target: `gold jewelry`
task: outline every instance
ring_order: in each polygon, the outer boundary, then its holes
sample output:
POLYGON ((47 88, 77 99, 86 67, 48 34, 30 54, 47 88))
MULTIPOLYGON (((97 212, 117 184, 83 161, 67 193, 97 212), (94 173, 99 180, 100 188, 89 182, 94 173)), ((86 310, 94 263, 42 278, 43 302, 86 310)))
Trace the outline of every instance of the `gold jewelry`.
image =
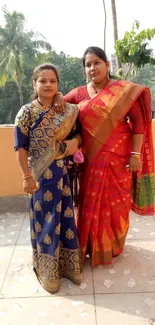
POLYGON ((132 158, 135 158, 140 160, 141 158, 139 154, 132 154, 132 158))
POLYGON ((27 179, 32 177, 31 173, 27 173, 29 174, 24 174, 23 176, 23 180, 27 179))
POLYGON ((96 95, 98 93, 97 90, 93 84, 91 82, 91 87, 92 87, 96 95))
POLYGON ((131 154, 141 155, 141 153, 140 152, 136 152, 132 151, 131 154))

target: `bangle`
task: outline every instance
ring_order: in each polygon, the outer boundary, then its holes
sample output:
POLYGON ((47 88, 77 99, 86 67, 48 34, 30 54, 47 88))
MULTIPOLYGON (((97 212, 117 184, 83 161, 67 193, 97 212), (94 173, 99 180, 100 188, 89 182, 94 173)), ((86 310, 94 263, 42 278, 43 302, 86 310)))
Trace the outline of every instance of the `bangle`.
POLYGON ((141 158, 139 154, 132 154, 132 158, 135 158, 140 160, 141 158))
POLYGON ((32 174, 31 176, 27 176, 23 177, 23 181, 27 179, 32 178, 32 174))
POLYGON ((131 154, 140 155, 142 154, 139 152, 133 152, 135 151, 131 152, 131 154))
POLYGON ((23 176, 23 180, 27 179, 32 177, 31 173, 27 173, 29 174, 24 174, 23 176))

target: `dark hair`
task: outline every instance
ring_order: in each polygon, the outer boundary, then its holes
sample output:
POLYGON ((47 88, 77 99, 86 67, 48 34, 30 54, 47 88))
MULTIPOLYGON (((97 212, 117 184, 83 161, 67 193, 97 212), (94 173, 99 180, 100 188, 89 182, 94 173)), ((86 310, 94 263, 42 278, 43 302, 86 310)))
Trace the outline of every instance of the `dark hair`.
MULTIPOLYGON (((57 69, 53 64, 47 63, 43 63, 45 64, 42 64, 36 67, 33 72, 33 79, 35 82, 38 78, 41 71, 46 70, 50 70, 54 71, 54 72, 56 76, 58 84, 59 82, 59 77, 57 69)), ((33 101, 34 100, 38 98, 37 92, 36 94, 35 91, 31 97, 33 101)))
POLYGON ((40 72, 44 70, 50 70, 54 71, 55 74, 58 82, 59 84, 59 77, 57 69, 53 64, 47 63, 43 63, 45 64, 42 64, 36 67, 33 72, 33 80, 36 81, 38 79, 39 75, 40 72))
POLYGON ((95 54, 97 56, 106 63, 108 61, 107 58, 107 57, 103 49, 99 48, 100 47, 90 46, 92 47, 88 47, 85 51, 83 55, 82 61, 83 63, 84 69, 85 67, 85 62, 86 56, 88 53, 95 54))

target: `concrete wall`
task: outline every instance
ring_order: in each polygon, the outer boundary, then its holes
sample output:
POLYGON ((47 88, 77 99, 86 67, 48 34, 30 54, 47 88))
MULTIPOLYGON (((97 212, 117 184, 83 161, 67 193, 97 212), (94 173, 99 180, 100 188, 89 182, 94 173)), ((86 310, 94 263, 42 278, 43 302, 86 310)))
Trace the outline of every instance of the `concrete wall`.
MULTIPOLYGON (((6 126, 1 124, 0 129, 0 197, 8 196, 12 196, 23 195, 24 193, 22 188, 22 184, 21 173, 18 166, 15 155, 14 148, 13 150, 14 142, 14 135, 13 137, 14 130, 14 126, 12 125, 6 126)), ((153 135, 154 147, 155 149, 155 120, 153 120, 152 127, 153 135)))
POLYGON ((14 148, 13 150, 14 142, 14 127, 10 125, 10 126, 1 125, 0 128, 0 196, 10 196, 23 195, 24 193, 22 188, 22 184, 21 173, 18 166, 15 155, 14 148))

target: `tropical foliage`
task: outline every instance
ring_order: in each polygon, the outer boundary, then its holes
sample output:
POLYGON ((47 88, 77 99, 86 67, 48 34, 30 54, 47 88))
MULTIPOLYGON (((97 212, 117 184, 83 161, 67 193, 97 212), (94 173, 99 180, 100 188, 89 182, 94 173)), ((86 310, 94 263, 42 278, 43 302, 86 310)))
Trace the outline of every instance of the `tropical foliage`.
POLYGON ((34 67, 42 63, 50 62, 59 67, 60 73, 60 89, 64 94, 73 88, 85 82, 81 59, 67 56, 62 52, 60 55, 53 51, 51 46, 40 33, 32 31, 33 30, 28 31, 25 29, 26 19, 22 13, 15 11, 9 12, 4 5, 3 11, 5 22, 4 27, 0 26, 0 124, 7 123, 14 123, 15 116, 20 107, 26 102, 30 100, 32 92, 32 74, 34 67))
POLYGON ((153 56, 153 51, 148 46, 149 41, 153 39, 155 35, 155 28, 151 29, 146 29, 139 32, 140 25, 138 21, 135 21, 130 32, 126 32, 122 40, 117 40, 115 45, 116 53, 117 58, 124 64, 126 65, 127 69, 127 70, 123 76, 123 77, 127 78, 130 75, 136 75, 137 71, 144 66, 149 63, 151 64, 155 64, 155 60, 153 56))
MULTIPOLYGON (((60 81, 59 89, 64 94, 79 85, 85 84, 85 78, 81 58, 66 56, 64 52, 57 54, 52 47, 40 33, 30 30, 26 30, 26 18, 22 13, 15 11, 9 12, 4 5, 3 12, 5 21, 4 26, 0 26, 0 124, 13 124, 15 116, 22 104, 30 100, 32 93, 32 73, 34 68, 41 63, 50 62, 56 65, 59 69, 60 81)), ((119 63, 120 62, 127 68, 125 72, 121 71, 123 76, 117 75, 116 78, 129 78, 136 82, 150 87, 154 99, 155 97, 155 61, 152 50, 148 47, 148 43, 155 35, 155 29, 148 29, 139 31, 140 25, 137 21, 134 23, 130 32, 126 32, 122 40, 117 40, 117 17, 115 0, 111 0, 113 16, 113 23, 115 28, 116 54, 119 63)), ((106 6, 104 0, 102 5, 106 6)))

